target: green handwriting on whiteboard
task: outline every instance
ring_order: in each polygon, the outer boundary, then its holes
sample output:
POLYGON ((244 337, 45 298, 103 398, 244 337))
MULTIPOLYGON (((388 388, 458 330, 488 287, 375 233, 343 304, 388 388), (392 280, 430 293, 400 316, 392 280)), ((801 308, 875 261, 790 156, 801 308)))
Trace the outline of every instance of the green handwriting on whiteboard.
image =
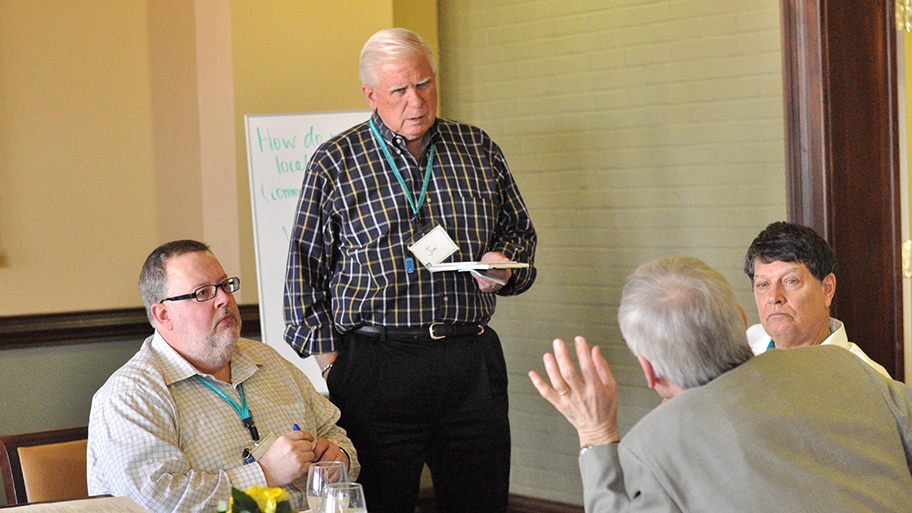
POLYGON ((277 151, 281 150, 294 149, 296 144, 296 136, 294 136, 290 139, 276 137, 272 137, 269 129, 267 126, 265 137, 260 128, 257 126, 257 133, 260 151, 262 153, 266 151, 277 151))
MULTIPOLYGON (((264 135, 260 127, 256 128, 260 153, 271 151, 278 151, 295 149, 297 144, 297 135, 293 135, 290 139, 283 136, 277 137, 273 137, 268 127, 266 127, 264 135)), ((309 129, 303 136, 303 148, 309 148, 319 146, 324 140, 323 136, 319 134, 314 134, 314 126, 310 125, 309 129)))
POLYGON ((276 155, 275 159, 277 171, 279 175, 290 173, 294 173, 303 172, 307 165, 309 159, 309 155, 305 155, 302 160, 296 159, 286 160, 282 160, 276 155))
POLYGON ((269 186, 266 182, 263 182, 260 188, 262 197, 268 202, 288 200, 297 200, 300 195, 300 189, 279 187, 273 188, 269 186))

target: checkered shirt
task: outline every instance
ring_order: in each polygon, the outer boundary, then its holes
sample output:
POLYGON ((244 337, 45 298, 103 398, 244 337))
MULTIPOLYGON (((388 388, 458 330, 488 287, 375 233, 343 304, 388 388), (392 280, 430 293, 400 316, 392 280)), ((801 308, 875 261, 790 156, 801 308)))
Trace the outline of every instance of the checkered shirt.
MULTIPOLYGON (((421 236, 424 225, 441 225, 460 248, 447 261, 478 261, 486 252, 499 251, 512 260, 533 264, 537 238, 532 222, 502 152, 486 133, 476 127, 439 118, 430 130, 430 142, 418 160, 407 150, 404 139, 386 128, 375 111, 373 119, 414 199, 419 196, 431 147, 435 152, 426 199, 415 216, 403 190, 365 121, 321 145, 313 155, 304 176, 287 262, 284 308, 286 322, 285 339, 301 356, 336 351, 340 334, 363 325, 422 326, 436 322, 457 323, 487 323, 495 309, 495 294, 480 292, 470 272, 430 272, 415 261, 416 272, 407 272, 408 246, 421 236)), ((533 285, 535 267, 515 270, 512 279, 496 294, 503 295, 519 294, 533 285)))
MULTIPOLYGON (((352 458, 352 479, 360 471, 355 450, 342 428, 335 425, 340 415, 338 409, 316 391, 306 376, 266 344, 239 338, 237 350, 231 359, 232 381, 230 385, 198 372, 156 333, 145 341, 137 354, 111 376, 93 398, 90 415, 87 460, 88 492, 92 495, 106 494, 129 497, 153 512, 214 512, 219 500, 229 500, 232 486, 243 490, 252 485, 267 486, 260 464, 244 464, 242 454, 251 437, 233 408, 194 377, 200 374, 239 404, 238 384, 243 383, 247 402, 261 439, 271 432, 278 437, 292 430, 293 423, 318 438, 325 438, 342 447, 352 458)), ((293 509, 303 509, 306 502, 302 486, 287 485, 293 509)))

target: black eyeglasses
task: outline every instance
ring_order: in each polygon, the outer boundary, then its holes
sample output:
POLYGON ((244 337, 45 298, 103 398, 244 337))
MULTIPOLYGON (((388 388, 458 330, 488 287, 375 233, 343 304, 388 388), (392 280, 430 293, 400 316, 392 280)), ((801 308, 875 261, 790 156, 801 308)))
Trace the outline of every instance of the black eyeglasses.
POLYGON ((159 302, 174 301, 189 299, 194 299, 198 302, 204 302, 213 299, 217 294, 217 289, 220 288, 227 294, 231 294, 240 289, 240 279, 237 277, 232 277, 217 285, 206 285, 198 288, 192 293, 163 299, 159 302))

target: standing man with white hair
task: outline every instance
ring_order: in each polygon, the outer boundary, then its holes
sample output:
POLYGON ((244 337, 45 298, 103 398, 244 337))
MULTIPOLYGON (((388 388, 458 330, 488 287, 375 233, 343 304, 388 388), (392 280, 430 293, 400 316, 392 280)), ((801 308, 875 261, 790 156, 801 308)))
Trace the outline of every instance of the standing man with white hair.
POLYGON ((501 150, 485 132, 473 126, 437 118, 436 68, 430 47, 416 34, 402 28, 378 31, 365 43, 360 60, 361 91, 374 112, 370 119, 320 146, 313 156, 305 174, 289 252, 285 296, 286 340, 302 357, 316 355, 333 401, 343 413, 340 422, 357 447, 362 469, 360 478, 372 513, 414 512, 423 465, 431 469, 438 509, 443 512, 506 512, 509 487, 510 452, 506 369, 499 337, 487 324, 494 312, 496 295, 516 295, 530 288, 536 276, 533 261, 537 238, 531 220, 501 150), (530 263, 530 268, 492 270, 489 275, 455 271, 431 273, 423 264, 451 261, 512 262, 530 263))
POLYGON ((529 375, 540 394, 560 411, 578 431, 581 449, 579 457, 586 512, 727 512, 788 511, 840 513, 908 511, 912 500, 912 389, 884 376, 842 348, 818 345, 754 356, 746 341, 742 314, 730 286, 722 276, 695 258, 664 258, 640 266, 625 284, 618 316, 621 333, 643 369, 646 383, 668 400, 645 416, 621 440, 617 424, 617 384, 596 346, 591 349, 581 336, 574 340, 581 373, 577 372, 562 340, 554 340, 554 353, 543 356, 550 384, 534 371, 529 375))

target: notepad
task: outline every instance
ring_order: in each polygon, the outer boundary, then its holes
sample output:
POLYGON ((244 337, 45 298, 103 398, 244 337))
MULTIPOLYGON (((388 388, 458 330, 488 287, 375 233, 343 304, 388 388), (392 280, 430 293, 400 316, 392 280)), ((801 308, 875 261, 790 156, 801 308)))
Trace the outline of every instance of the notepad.
POLYGON ((452 271, 468 272, 474 270, 509 269, 524 268, 528 268, 530 264, 526 263, 512 261, 494 262, 477 262, 465 261, 463 262, 451 262, 436 264, 429 264, 425 266, 430 272, 452 271))

